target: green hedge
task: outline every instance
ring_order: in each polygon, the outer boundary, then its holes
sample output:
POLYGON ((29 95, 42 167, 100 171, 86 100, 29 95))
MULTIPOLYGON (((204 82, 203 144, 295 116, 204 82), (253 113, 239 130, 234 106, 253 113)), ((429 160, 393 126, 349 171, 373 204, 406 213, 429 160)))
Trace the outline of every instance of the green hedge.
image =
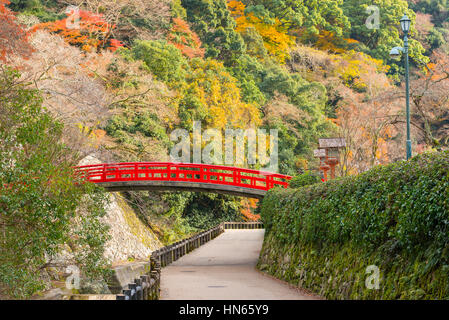
POLYGON ((286 280, 303 286, 329 298, 449 298, 449 218, 449 152, 421 154, 407 162, 403 161, 385 166, 378 166, 362 174, 338 179, 325 183, 320 183, 296 189, 272 189, 262 201, 261 214, 266 230, 266 238, 258 267, 286 280), (380 268, 381 278, 379 290, 367 289, 365 285, 366 267, 372 263, 380 268))

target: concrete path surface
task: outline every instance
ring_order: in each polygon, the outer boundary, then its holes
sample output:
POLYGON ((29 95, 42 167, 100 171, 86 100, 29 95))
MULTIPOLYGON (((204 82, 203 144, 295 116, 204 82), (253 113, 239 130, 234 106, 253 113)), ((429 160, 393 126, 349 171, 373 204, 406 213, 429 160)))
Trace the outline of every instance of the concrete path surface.
POLYGON ((255 268, 263 240, 264 230, 227 230, 215 239, 181 258, 168 266, 162 269, 161 280, 161 300, 177 300, 181 299, 194 300, 292 300, 315 299, 320 298, 308 294, 283 282, 262 273, 255 268))

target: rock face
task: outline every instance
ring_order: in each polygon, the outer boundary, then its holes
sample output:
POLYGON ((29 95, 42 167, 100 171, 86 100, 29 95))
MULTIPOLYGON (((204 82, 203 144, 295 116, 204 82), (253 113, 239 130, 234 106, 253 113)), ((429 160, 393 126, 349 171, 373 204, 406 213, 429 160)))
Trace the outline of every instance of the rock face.
POLYGON ((115 271, 113 277, 109 280, 108 285, 110 292, 117 294, 122 293, 122 289, 128 288, 128 283, 134 283, 134 279, 139 279, 141 275, 149 274, 151 268, 151 264, 148 260, 147 262, 141 262, 129 263, 115 267, 114 270, 115 271))
MULTIPOLYGON (((107 213, 103 220, 110 226, 110 231, 111 238, 105 246, 105 257, 113 264, 117 264, 131 260, 148 260, 152 252, 163 246, 162 244, 148 227, 141 222, 131 207, 127 204, 125 198, 118 193, 109 193, 110 202, 106 209, 107 213)), ((86 165, 103 163, 91 154, 80 161, 79 165, 86 165)))
POLYGON ((128 205, 122 197, 118 194, 110 194, 110 203, 106 209, 108 214, 104 217, 106 223, 111 227, 109 232, 112 238, 108 242, 105 247, 105 256, 110 262, 115 263, 126 261, 130 259, 143 260, 148 260, 152 252, 163 246, 147 226, 140 221, 133 210, 128 205))

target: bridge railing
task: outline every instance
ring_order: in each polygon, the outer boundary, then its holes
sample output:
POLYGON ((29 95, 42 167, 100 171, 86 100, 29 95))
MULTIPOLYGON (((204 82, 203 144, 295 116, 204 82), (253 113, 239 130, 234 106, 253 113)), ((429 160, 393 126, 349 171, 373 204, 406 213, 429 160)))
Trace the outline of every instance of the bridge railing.
POLYGON ((250 169, 222 166, 202 164, 182 163, 156 162, 140 162, 136 163, 117 163, 90 165, 80 166, 75 168, 76 173, 82 176, 89 181, 95 183, 111 182, 134 181, 179 181, 205 183, 214 184, 229 185, 264 190, 268 190, 277 185, 286 188, 291 177, 290 176, 250 169))

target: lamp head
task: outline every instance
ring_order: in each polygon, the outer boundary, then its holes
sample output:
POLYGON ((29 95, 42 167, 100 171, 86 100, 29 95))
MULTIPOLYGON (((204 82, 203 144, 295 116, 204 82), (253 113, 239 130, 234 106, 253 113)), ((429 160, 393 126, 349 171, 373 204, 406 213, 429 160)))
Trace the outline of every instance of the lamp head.
POLYGON ((389 54, 391 58, 395 60, 399 60, 400 58, 400 51, 398 47, 393 47, 395 48, 391 49, 389 54))
POLYGON ((400 21, 402 31, 407 35, 410 29, 411 24, 411 20, 408 18, 406 14, 404 14, 400 21))

